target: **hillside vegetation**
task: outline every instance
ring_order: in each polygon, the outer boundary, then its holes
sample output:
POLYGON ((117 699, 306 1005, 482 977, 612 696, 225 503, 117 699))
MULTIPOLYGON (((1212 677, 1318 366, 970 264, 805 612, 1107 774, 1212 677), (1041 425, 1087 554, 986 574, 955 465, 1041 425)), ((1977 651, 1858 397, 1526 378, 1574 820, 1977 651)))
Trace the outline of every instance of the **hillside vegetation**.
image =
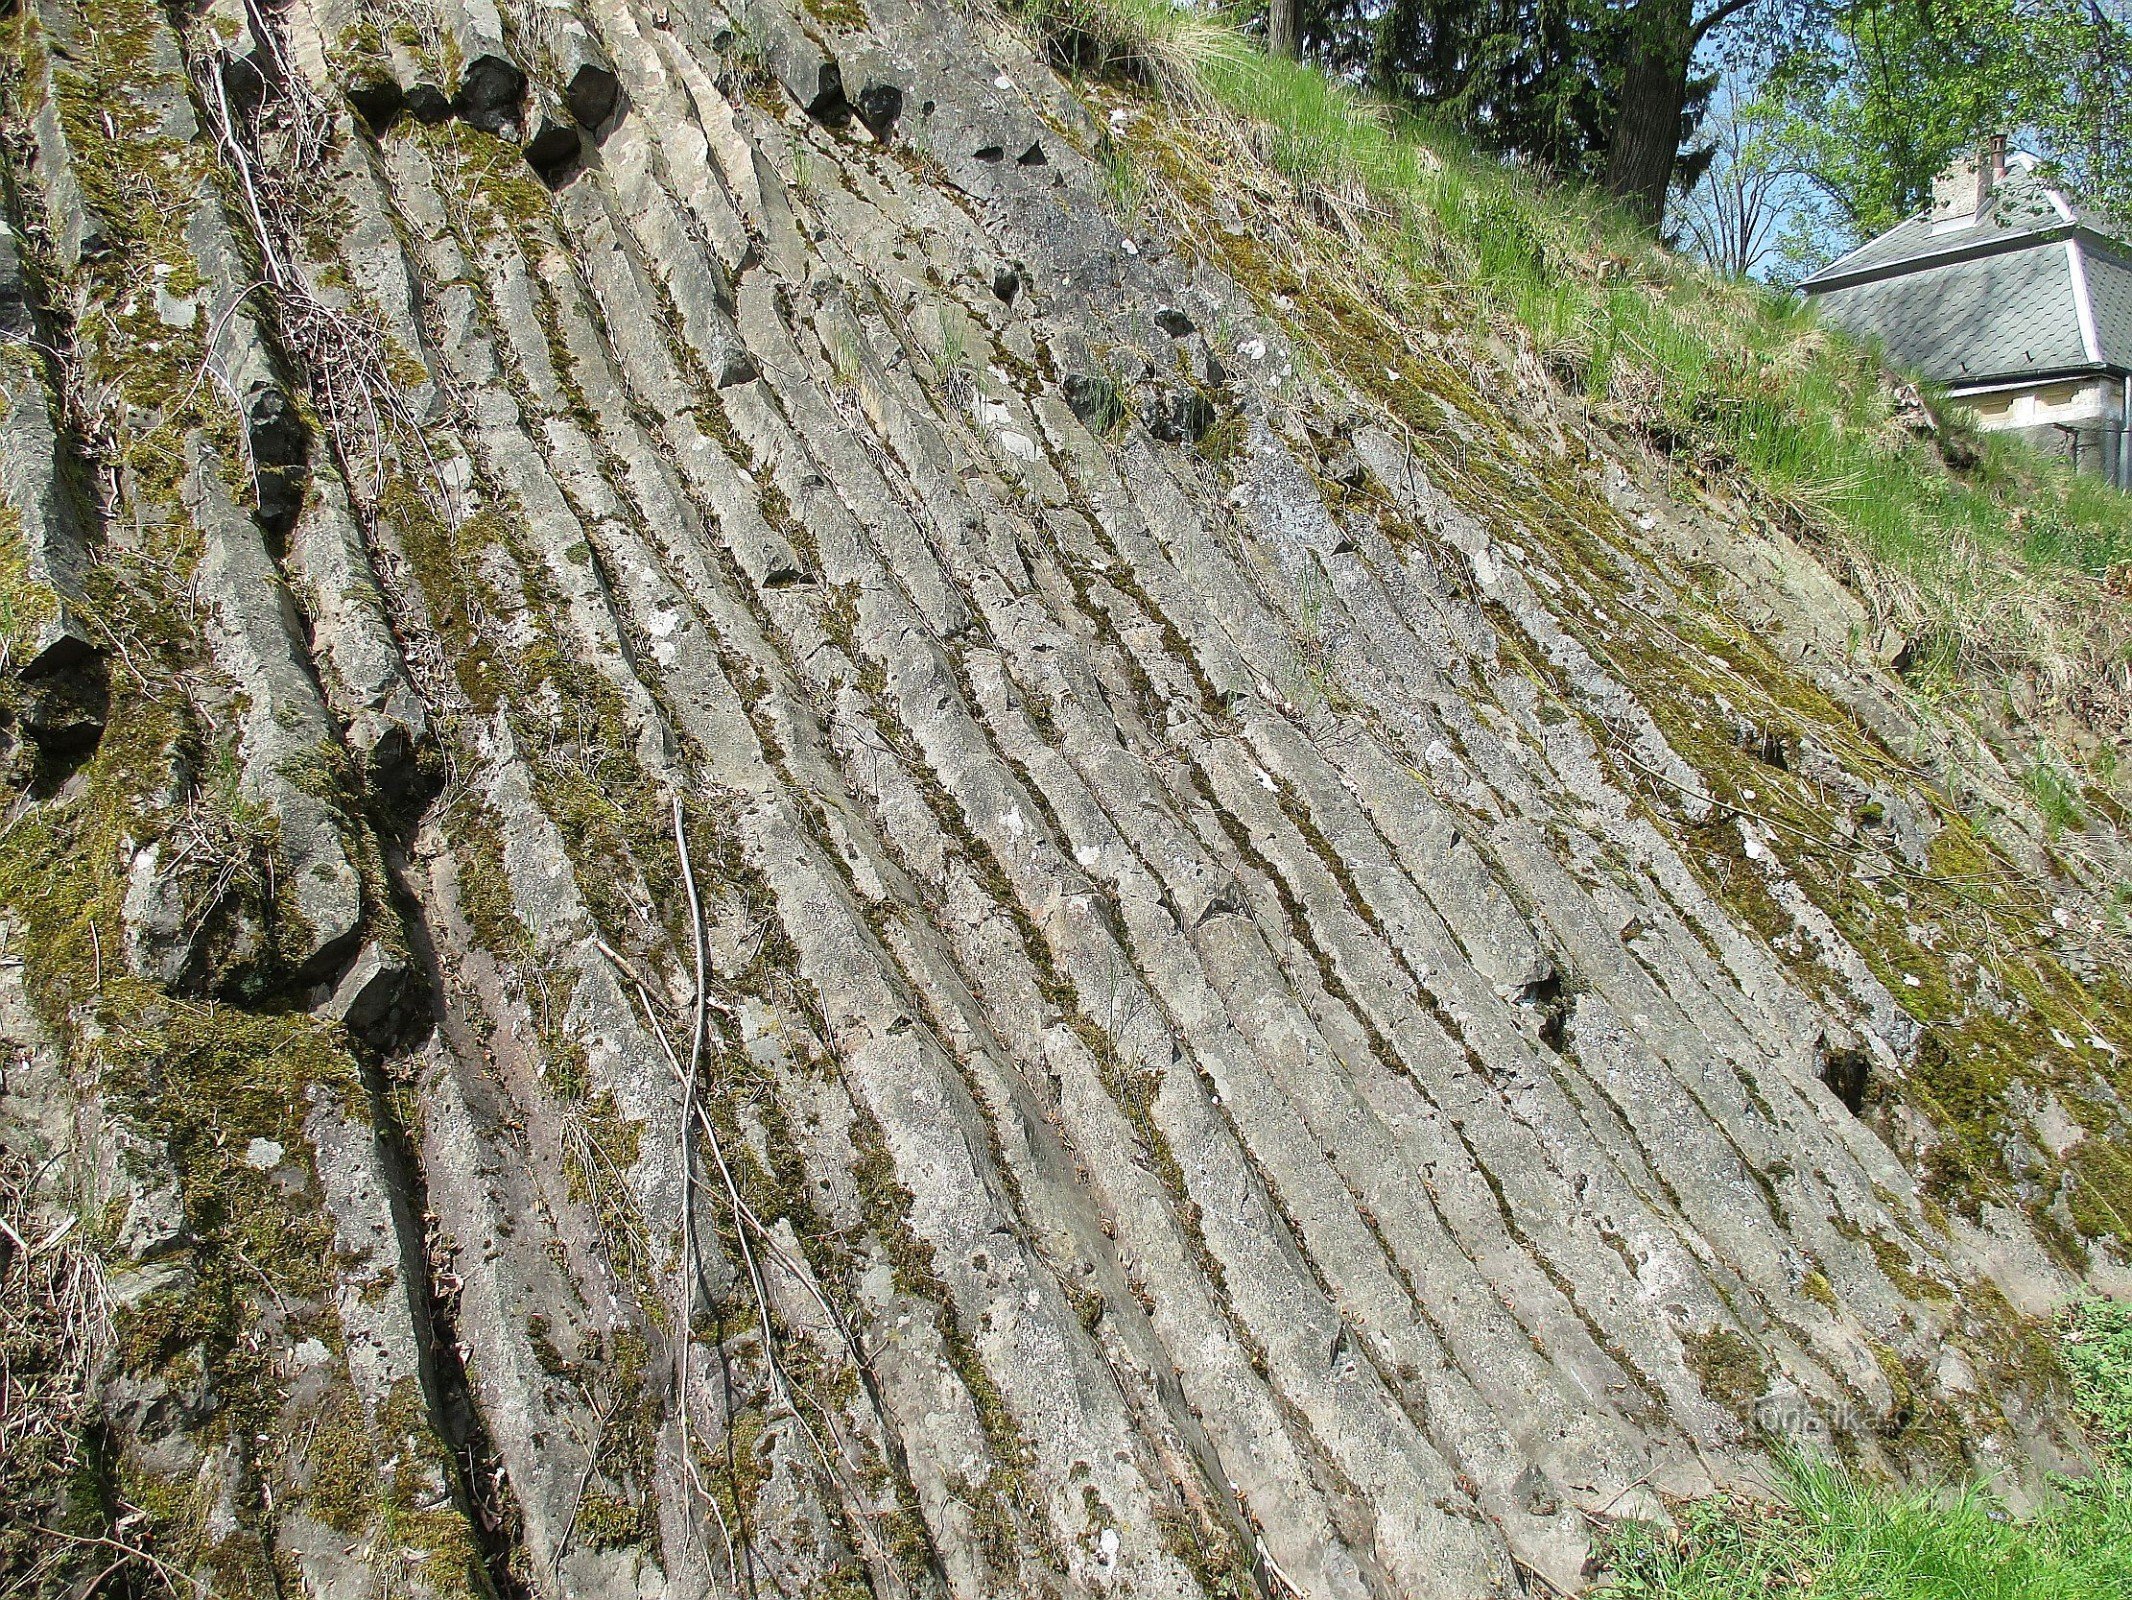
POLYGON ((2093 1478, 2061 1480, 2032 1518, 2013 1520, 1988 1487, 1968 1485, 1889 1496, 1838 1464, 1804 1456, 1785 1456, 1774 1500, 1734 1497, 1687 1506, 1677 1533, 1629 1523, 1616 1529, 1609 1549, 1610 1577, 1599 1592, 1608 1600, 1756 1600, 1771 1593, 1887 1600, 2071 1600, 2122 1595, 2132 1588, 2132 1307, 2095 1300, 2068 1314, 2060 1334, 2075 1405, 2094 1433, 2105 1465, 2093 1478))
MULTIPOLYGON (((1873 352, 1820 327, 1800 299, 1720 277, 1655 245, 1596 194, 1489 157, 1407 111, 1373 103, 1307 65, 1270 57, 1217 17, 1160 0, 1031 0, 1031 14, 1060 63, 1110 85, 1135 84, 1190 114, 1195 137, 1213 137, 1283 180, 1284 234, 1304 248, 1279 291, 1348 297, 1395 327, 1431 330, 1487 345, 1515 376, 1539 375, 1597 422, 1643 439, 1693 484, 1737 495, 1813 546, 1866 603, 1878 626, 1857 647, 1899 667, 1957 785, 2011 776, 2053 836, 2078 832, 2094 812, 2116 824, 2129 793, 2132 714, 2132 500, 2021 445, 1983 435, 1940 395, 1886 372, 1873 352)), ((1149 199, 1130 163, 1173 159, 1175 134, 1166 126, 1119 140, 1117 192, 1128 209, 1149 199)))

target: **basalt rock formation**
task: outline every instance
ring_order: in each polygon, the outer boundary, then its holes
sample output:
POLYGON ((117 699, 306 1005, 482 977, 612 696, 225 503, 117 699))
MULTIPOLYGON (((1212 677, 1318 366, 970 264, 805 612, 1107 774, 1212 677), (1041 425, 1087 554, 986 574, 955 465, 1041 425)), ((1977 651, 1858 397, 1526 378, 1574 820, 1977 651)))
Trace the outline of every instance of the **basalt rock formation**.
POLYGON ((1906 758, 1902 699, 1859 641, 1864 612, 1781 530, 1579 425, 1544 373, 1427 328, 1387 340, 1288 271, 1248 189, 1193 189, 1142 86, 1062 78, 1026 21, 944 0, 212 0, 22 0, 5 100, 5 734, 13 793, 0 839, 9 1283, 36 1272, 48 1418, 12 1440, 0 1558, 38 1584, 248 1595, 1470 1596, 1576 1589, 1602 1524, 1753 1478, 1772 1438, 1799 1437, 1900 1473, 1970 1465, 2018 1486, 2075 1461, 2035 1322, 2083 1285, 2123 1282, 2126 994, 2025 855, 2002 854, 1906 758), (1136 158, 1192 217, 1119 199, 1136 158))

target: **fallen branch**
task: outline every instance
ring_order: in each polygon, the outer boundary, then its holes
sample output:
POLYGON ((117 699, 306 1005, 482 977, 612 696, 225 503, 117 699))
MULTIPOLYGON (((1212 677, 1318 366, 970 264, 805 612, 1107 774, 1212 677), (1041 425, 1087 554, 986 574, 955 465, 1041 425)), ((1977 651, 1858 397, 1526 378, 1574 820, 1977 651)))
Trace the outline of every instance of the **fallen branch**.
POLYGON ((219 1600, 216 1591, 203 1580, 172 1566, 146 1550, 107 1536, 80 1535, 36 1524, 27 1524, 28 1532, 73 1545, 106 1549, 116 1553, 118 1558, 98 1575, 98 1581, 132 1560, 144 1563, 161 1579, 172 1594, 178 1594, 181 1581, 206 1600, 219 1600))
MULTIPOLYGON (((708 993, 708 932, 686 836, 684 808, 677 794, 673 804, 674 841, 690 908, 694 982, 690 1010, 691 1039, 685 1068, 642 973, 602 938, 594 938, 595 946, 632 985, 652 1035, 682 1091, 683 1277, 680 1312, 681 1344, 679 1357, 681 1446, 694 1488, 711 1504, 727 1544, 729 1570, 737 1570, 731 1534, 715 1496, 709 1495, 695 1469, 689 1434, 692 1332, 690 1314, 697 1282, 695 1233, 692 1128, 702 1132, 734 1219, 734 1230, 752 1297, 772 1393, 800 1426, 828 1479, 864 1509, 865 1495, 810 1422, 779 1356, 769 1288, 757 1255, 757 1247, 811 1296, 841 1340, 870 1392, 874 1389, 860 1344, 844 1318, 802 1264, 794 1260, 742 1195, 716 1125, 701 1100, 698 1087, 712 1008, 729 1017, 731 1012, 708 993)), ((858 1523, 899 1592, 907 1592, 897 1565, 866 1515, 858 1523)), ((817 1404, 834 1437, 838 1434, 833 1413, 817 1404)), ((837 1436, 839 1454, 846 1442, 837 1436)))

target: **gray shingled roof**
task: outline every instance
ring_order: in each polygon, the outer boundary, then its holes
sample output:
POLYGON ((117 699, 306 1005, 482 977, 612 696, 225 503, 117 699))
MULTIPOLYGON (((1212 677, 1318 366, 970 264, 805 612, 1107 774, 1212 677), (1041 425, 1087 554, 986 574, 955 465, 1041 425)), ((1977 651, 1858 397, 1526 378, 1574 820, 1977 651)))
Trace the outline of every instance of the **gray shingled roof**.
POLYGON ((2107 248, 2096 248, 2083 238, 2081 245, 2100 353, 2105 363, 2115 369, 2132 369, 2132 252, 2120 254, 2107 248))
POLYGON ((1855 336, 1880 340, 1894 364, 1945 384, 1965 385, 2088 370, 2132 370, 2132 251, 2104 234, 2113 224, 2074 206, 2027 173, 2006 178, 1975 225, 1936 232, 1928 217, 1911 218, 1803 282, 1825 323, 1855 336), (2071 254, 2078 253, 2096 336, 2093 350, 2084 334, 2071 254))
POLYGON ((1821 318, 1826 324, 1862 337, 1879 338, 1893 364, 1945 383, 2056 371, 2086 363, 2065 243, 2058 242, 2016 252, 1936 267, 1831 290, 1816 297, 1821 318))
POLYGON ((1940 257, 1959 257, 2010 249, 2075 228, 2105 234, 2117 231, 2114 224, 2097 212, 2082 208, 2029 172, 2017 170, 2002 178, 1974 222, 1940 233, 1928 213, 1909 218, 1807 278, 1800 286, 1811 294, 1864 276, 1883 276, 1906 263, 1940 257))

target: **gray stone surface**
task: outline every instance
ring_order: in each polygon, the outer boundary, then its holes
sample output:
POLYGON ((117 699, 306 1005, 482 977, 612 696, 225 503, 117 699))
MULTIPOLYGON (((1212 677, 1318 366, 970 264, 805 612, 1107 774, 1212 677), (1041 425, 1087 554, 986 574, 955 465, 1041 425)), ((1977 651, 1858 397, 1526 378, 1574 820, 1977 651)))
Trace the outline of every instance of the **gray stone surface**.
POLYGON ((476 129, 515 142, 524 135, 526 72, 511 50, 502 9, 492 0, 437 0, 438 29, 448 48, 447 61, 454 63, 446 83, 453 112, 476 129))
POLYGON ((208 626, 217 660, 239 685, 243 703, 237 746, 242 763, 241 790, 271 813, 278 826, 273 850, 283 869, 279 889, 288 896, 281 946, 300 976, 322 977, 351 952, 363 916, 363 892, 330 791, 334 729, 317 687, 305 636, 286 585, 256 524, 232 501, 225 480, 229 465, 197 444, 187 472, 187 505, 207 544, 196 583, 210 611, 208 626))
POLYGON ((612 62, 591 29, 566 0, 545 0, 528 11, 525 20, 540 41, 543 65, 575 121, 596 134, 620 105, 620 82, 612 62))
POLYGON ((35 322, 32 293, 24 258, 23 242, 16 221, 11 217, 0 217, 0 332, 10 340, 24 340, 35 335, 35 322))
POLYGON ((560 180, 580 153, 580 131, 561 96, 545 85, 536 85, 529 95, 530 114, 525 143, 525 160, 550 183, 560 180))
POLYGON ((778 82, 808 116, 832 121, 848 114, 849 108, 839 60, 833 48, 820 37, 820 30, 781 0, 751 0, 736 9, 736 18, 750 45, 759 52, 778 82))
MULTIPOLYGON (((111 1362, 97 1381, 128 1464, 188 1490, 200 1583, 289 1581, 348 1599, 522 1585, 540 1599, 742 1594, 1499 1596, 1582 1584, 1595 1525, 1766 1473, 1762 1419, 1910 1470, 1903 1409, 1926 1408, 2016 1488, 2071 1460, 2065 1426, 1995 1342, 2081 1283, 2010 1204, 1948 1213, 1917 1174, 1930 1125, 1860 1117, 1838 1089, 1904 1083, 1922 1047, 1909 989, 1809 892, 1794 839, 1708 788, 1698 748, 1623 642, 1622 612, 1680 618, 1718 570, 1802 644, 1769 671, 1793 704, 1840 693, 1864 727, 1898 729, 1900 703, 1844 643, 1862 613, 1812 557, 1592 457, 1573 466, 1491 389, 1455 419, 1524 498, 1490 499, 1201 263, 1111 214, 1081 102, 998 16, 940 0, 873 0, 857 30, 777 0, 419 5, 382 54, 416 119, 458 108, 462 128, 366 127, 344 110, 344 0, 267 16, 333 124, 326 159, 273 193, 320 209, 270 221, 323 307, 359 323, 395 393, 331 426, 296 326, 250 284, 251 220, 210 193, 177 212, 218 409, 111 405, 113 438, 181 469, 117 480, 109 543, 44 541, 44 583, 108 578, 160 631, 128 634, 112 725, 70 785, 22 800, 25 818, 83 829, 101 932, 60 972, 8 907, 0 1028, 35 1070, 8 1068, 0 1129, 82 1130, 81 1209, 114 1218, 113 1298, 139 1308, 221 1282, 266 1388, 204 1365, 111 1362), (104 1105, 65 1067, 112 1042, 118 1004, 171 1061, 206 1016, 261 1090, 212 1155, 176 1101, 104 1105), (249 1273, 188 1223, 189 1199, 281 1196, 316 1262, 249 1273), (266 1405, 276 1433, 231 1439, 210 1420, 233 1403, 266 1405), (331 1449, 369 1464, 352 1499, 332 1498, 331 1449)), ((1871 815, 1916 895, 1946 814, 1922 776, 1833 717, 1770 733, 1739 692, 1701 712, 1871 815)), ((14 387, 0 477, 31 535, 56 449, 52 398, 14 387)), ((2020 1153, 2032 1172, 2126 1126, 2068 1091, 2020 1102, 2020 1153)), ((84 404, 84 376, 149 354, 134 326, 83 317, 51 380, 84 404)), ((69 154, 43 142, 35 192, 64 236, 69 154)), ((159 124, 197 141, 180 79, 140 87, 159 124)))
POLYGON ((11 514, 22 562, 21 590, 12 600, 28 627, 13 641, 12 670, 27 677, 42 676, 82 662, 97 646, 80 612, 89 562, 84 509, 61 454, 51 415, 53 399, 40 359, 19 347, 0 356, 7 394, 0 417, 0 501, 11 514))
POLYGON ((196 315, 206 335, 205 359, 212 379, 236 408, 243 422, 246 463, 251 470, 253 506, 262 522, 277 534, 285 532, 302 505, 309 443, 307 428, 276 355, 261 326, 261 291, 268 286, 255 274, 220 199, 211 196, 195 209, 184 236, 204 285, 186 315, 196 315))
POLYGON ((288 538, 284 568, 310 630, 311 654, 323 693, 350 753, 360 765, 366 789, 392 808, 402 806, 428 789, 435 757, 427 704, 412 683, 362 531, 337 471, 321 471, 311 479, 310 495, 288 538))

